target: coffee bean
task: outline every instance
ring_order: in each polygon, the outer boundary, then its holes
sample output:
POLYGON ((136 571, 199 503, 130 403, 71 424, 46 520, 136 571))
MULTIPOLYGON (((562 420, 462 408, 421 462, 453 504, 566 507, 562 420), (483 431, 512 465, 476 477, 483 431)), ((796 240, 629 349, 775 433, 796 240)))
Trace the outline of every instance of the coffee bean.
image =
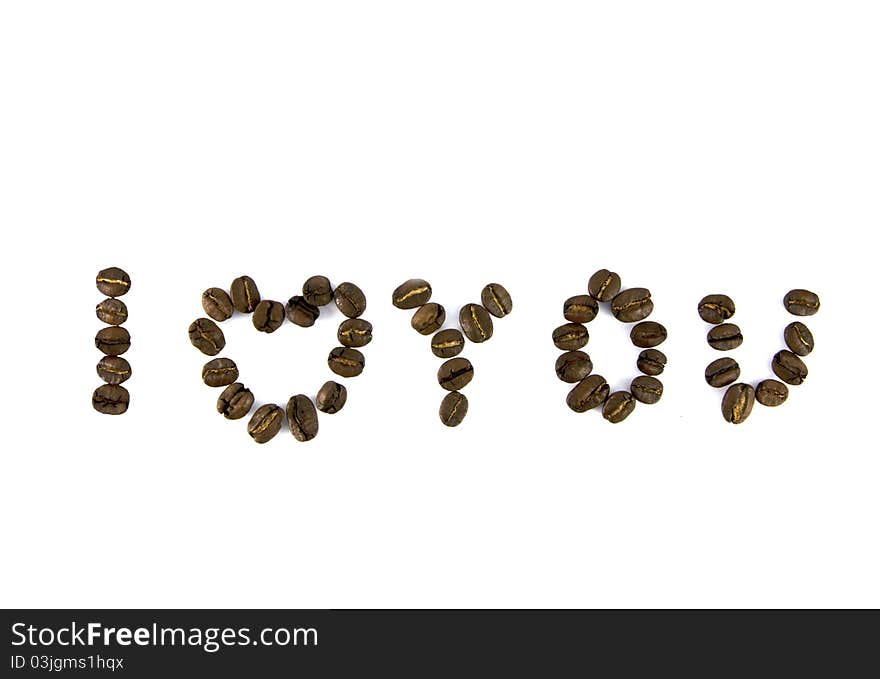
POLYGON ((589 335, 587 328, 579 323, 567 323, 556 328, 553 332, 552 336, 554 344, 557 348, 564 350, 576 350, 582 348, 588 343, 589 335))
POLYGON ((440 386, 449 391, 456 391, 461 389, 467 385, 472 380, 474 372, 473 367, 468 359, 459 357, 450 359, 443 363, 438 371, 437 375, 440 386))
POLYGON ((456 427, 462 422, 466 415, 468 410, 468 400, 465 395, 457 391, 453 391, 445 396, 442 401, 440 406, 439 413, 440 418, 443 424, 450 427, 456 427))
POLYGON ((259 291, 253 279, 248 276, 241 276, 233 280, 230 289, 230 294, 233 306, 238 311, 242 313, 252 313, 261 299, 259 291))
POLYGON ((253 325, 258 331, 270 334, 282 326, 285 315, 285 308, 283 304, 277 301, 271 300, 261 300, 254 309, 252 320, 253 325))
POLYGON ((223 332, 212 320, 205 318, 199 318, 189 325, 188 331, 189 339, 192 345, 204 354, 211 356, 217 355, 225 346, 225 338, 223 332))
POLYGON ((220 322, 227 320, 233 315, 234 308, 232 300, 226 291, 217 287, 210 287, 202 293, 201 303, 204 310, 207 315, 214 320, 220 322))
POLYGON ((437 331, 442 326, 446 319, 446 313, 444 307, 438 303, 429 302, 416 310, 411 319, 411 326, 418 332, 423 335, 431 334, 437 331))
POLYGON ((512 309, 512 299, 509 293, 502 285, 496 283, 492 283, 485 286, 481 293, 481 300, 484 307, 495 317, 501 318, 511 313, 512 309))
POLYGON ((99 271, 96 277, 96 285, 99 291, 108 297, 118 297, 124 295, 130 290, 131 282, 129 275, 123 270, 117 267, 110 267, 99 271))
POLYGON ((566 320, 575 323, 588 323, 594 319, 598 313, 598 301, 587 295, 577 295, 571 297, 564 302, 563 311, 563 315, 566 320))
POLYGON ((318 307, 310 303, 302 296, 293 296, 288 301, 286 307, 286 314, 288 319, 293 323, 301 327, 311 327, 319 317, 320 311, 318 307))
POLYGON ((612 423, 619 423, 626 419, 633 411, 637 402, 632 395, 626 391, 619 391, 610 394, 604 404, 602 412, 602 416, 608 421, 612 423))
POLYGON ((431 344, 432 353, 436 356, 444 359, 453 357, 459 354, 463 349, 465 341, 461 332, 457 329, 446 329, 437 333, 432 337, 431 344))
POLYGON ((783 381, 791 385, 799 385, 804 382, 808 374, 807 366, 804 363, 797 355, 787 350, 781 350, 773 357, 771 365, 773 372, 783 381))
POLYGON ((236 365, 231 359, 225 358, 215 358, 205 364, 202 370, 202 377, 203 381, 207 386, 214 387, 227 386, 238 380, 239 373, 236 365))
POLYGON ((471 341, 475 343, 480 343, 486 341, 492 337, 493 331, 493 321, 488 311, 482 305, 472 303, 466 305, 460 310, 459 321, 461 329, 465 336, 471 341))
POLYGON ((333 299, 333 290, 330 281, 327 277, 320 275, 316 275, 307 279, 303 285, 302 290, 302 295, 306 302, 314 306, 320 307, 329 304, 333 299))
POLYGON ((637 361, 637 367, 643 373, 650 376, 654 376, 662 374, 665 368, 667 361, 665 354, 658 350, 654 349, 647 349, 639 353, 637 361))
POLYGON ((106 298, 96 306, 96 314, 99 320, 109 325, 119 326, 126 321, 128 316, 126 304, 120 300, 113 298, 106 298))
POLYGON ((705 322, 716 325, 729 319, 735 314, 735 305, 732 299, 728 296, 724 294, 711 294, 704 297, 698 304, 698 314, 705 322))
POLYGON ((330 368, 334 373, 343 377, 354 377, 361 374, 365 366, 365 359, 363 354, 356 349, 345 347, 336 347, 330 353, 328 359, 328 364, 330 368))
POLYGON ((122 386, 111 384, 106 384, 97 388, 93 393, 92 402, 93 408, 97 411, 103 414, 117 415, 125 413, 128 409, 130 398, 129 392, 122 386))
POLYGON ((354 318, 358 317, 364 313, 367 304, 365 296, 359 287, 349 282, 345 282, 338 285, 334 292, 334 299, 337 306, 344 315, 350 318, 354 318))
POLYGON ((752 411, 755 400, 755 390, 751 385, 743 383, 736 383, 729 387, 723 396, 721 409, 725 421, 735 424, 739 424, 745 421, 752 411))
POLYGON ((619 293, 621 286, 621 280, 619 275, 606 269, 600 269, 591 276, 588 282, 588 293, 595 299, 600 302, 610 302, 619 293))
POLYGON ((431 285, 426 281, 422 279, 410 279, 398 286, 392 293, 392 302, 395 307, 402 309, 412 309, 425 305, 430 300, 432 293, 431 285))
POLYGON ((117 385, 123 383, 131 377, 131 368, 129 363, 125 358, 114 356, 105 356, 99 362, 96 368, 98 376, 105 382, 112 385, 117 385))
POLYGON ((631 381, 630 391, 635 399, 646 404, 654 404, 658 402, 662 396, 663 392, 663 385, 659 380, 654 377, 646 376, 638 376, 631 381))
POLYGON ((729 323, 723 323, 710 329, 707 335, 707 342, 713 348, 720 351, 726 351, 734 349, 740 346, 743 342, 743 337, 739 327, 735 324, 729 323))
POLYGON ((330 414, 334 414, 340 411, 347 401, 347 390, 345 386, 333 381, 327 381, 318 392, 315 400, 317 409, 324 413, 330 414))
POLYGON ((604 403, 610 393, 610 388, 605 379, 599 375, 589 375, 575 386, 568 394, 566 400, 568 406, 576 412, 581 413, 594 408, 604 403))
POLYGON ((570 351, 562 354, 558 357, 555 363, 555 370, 559 379, 568 383, 575 383, 581 381, 592 372, 593 365, 589 355, 581 351, 570 351))
POLYGON ((801 289, 796 289, 788 292, 785 296, 783 301, 786 309, 792 314, 798 316, 811 316, 818 312, 820 305, 820 301, 818 295, 810 291, 801 289))
POLYGON ((651 321, 642 321, 633 326, 630 336, 632 342, 636 347, 645 348, 649 348, 657 346, 663 343, 667 338, 667 333, 666 329, 662 324, 651 321))
POLYGON ((648 317, 653 312, 653 304, 650 291, 645 288, 631 288, 618 293, 613 299, 611 303, 611 310, 614 316, 621 322, 630 323, 640 321, 648 317))
POLYGON ((287 421, 291 432, 296 439, 301 442, 306 442, 313 439, 317 436, 319 427, 317 410, 311 400, 307 396, 300 394, 290 398, 287 404, 286 411, 287 421))
POLYGON ((277 435, 281 428, 284 417, 284 412, 277 404, 266 404, 259 407, 252 416, 247 426, 248 433, 255 442, 262 444, 267 442, 277 435))
POLYGON ((233 420, 241 419, 249 413, 253 405, 255 400, 252 392, 239 382, 234 382, 225 388, 218 398, 217 405, 217 411, 223 415, 226 419, 233 420))
POLYGON ((788 389, 786 385, 776 380, 768 379, 759 383, 756 389, 756 399, 760 404, 770 407, 775 407, 780 405, 785 402, 788 396, 788 389))
POLYGON ((372 339, 372 324, 365 320, 359 318, 357 319, 347 319, 340 324, 337 333, 337 338, 341 345, 348 347, 363 347, 370 343, 372 339))
POLYGON ((711 362, 705 369, 705 380, 710 386, 718 388, 730 385, 736 381, 740 375, 740 368, 737 362, 733 359, 729 357, 724 357, 711 362))
POLYGON ((801 322, 797 321, 786 326, 784 333, 785 343, 792 352, 800 356, 806 356, 814 349, 814 339, 812 334, 808 327, 801 322))
POLYGON ((116 326, 105 327, 98 331, 95 338, 95 346, 104 354, 110 356, 117 356, 125 353, 130 347, 130 336, 128 332, 125 328, 116 326))

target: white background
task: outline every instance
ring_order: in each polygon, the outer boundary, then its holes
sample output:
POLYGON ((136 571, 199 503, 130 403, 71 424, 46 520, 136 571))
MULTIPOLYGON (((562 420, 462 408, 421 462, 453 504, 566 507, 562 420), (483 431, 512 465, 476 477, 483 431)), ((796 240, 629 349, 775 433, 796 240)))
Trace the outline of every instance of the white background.
MULTIPOLYGON (((871 2, 470 2, 435 3, 4 2, 0 15, 0 216, 2 231, 3 335, 0 604, 8 606, 166 606, 345 607, 376 606, 880 606, 876 416, 876 266, 880 140, 878 8, 871 2), (286 301, 312 273, 362 286, 375 332, 363 377, 347 381, 350 401, 339 415, 321 417, 318 439, 300 445, 285 431, 263 447, 214 411, 217 394, 199 381, 203 356, 187 343, 186 326, 201 313, 200 292, 252 274, 265 297, 286 301), (613 427, 596 412, 576 415, 567 408, 550 337, 566 297, 585 292, 587 276, 603 266, 654 292, 656 319, 669 328, 664 399, 613 427), (776 411, 759 406, 739 428, 721 420, 720 393, 703 382, 703 366, 721 355, 708 348, 695 303, 707 292, 733 295, 746 342, 734 355, 753 384, 766 376, 788 321, 780 298, 794 286, 819 292, 822 311, 807 322, 817 338, 808 380, 776 411), (437 359, 389 298, 394 286, 413 275, 429 279, 451 318, 491 280, 508 286, 516 306, 488 344, 466 347, 476 370, 467 420, 452 431, 438 421, 437 359), (113 264, 130 271, 131 409, 116 419, 93 412, 96 271, 113 264)), ((227 351, 261 402, 313 392, 332 376, 325 363, 341 315, 333 310, 308 331, 288 324, 272 336, 257 334, 244 316, 225 324, 227 351)), ((621 389, 636 373, 626 328, 605 313, 589 326, 595 370, 621 389)))

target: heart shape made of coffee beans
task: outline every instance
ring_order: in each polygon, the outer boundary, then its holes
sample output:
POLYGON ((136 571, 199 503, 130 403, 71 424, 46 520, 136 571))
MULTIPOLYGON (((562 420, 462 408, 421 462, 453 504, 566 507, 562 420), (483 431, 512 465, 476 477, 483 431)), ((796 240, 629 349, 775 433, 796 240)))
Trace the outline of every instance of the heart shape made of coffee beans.
MULTIPOLYGON (((225 335, 216 323, 228 320, 236 313, 250 314, 255 328, 260 332, 273 333, 287 320, 302 327, 312 327, 320 316, 320 308, 333 301, 346 318, 338 327, 337 336, 340 345, 330 351, 327 360, 330 370, 340 377, 349 378, 359 376, 365 367, 365 357, 359 350, 372 341, 372 325, 361 317, 366 308, 366 297, 358 286, 349 282, 342 283, 334 288, 326 276, 312 276, 302 285, 302 294, 291 297, 285 305, 278 301, 262 299, 256 284, 250 276, 240 276, 233 281, 228 291, 218 287, 210 287, 202 293, 202 307, 209 318, 201 317, 191 323, 188 330, 190 343, 206 355, 214 357, 202 368, 202 380, 207 386, 224 388, 217 401, 217 411, 228 419, 237 420, 249 415, 255 403, 253 393, 239 381, 238 368, 232 359, 217 356, 226 347, 225 335)), ((326 382, 313 398, 301 393, 291 396, 285 408, 273 403, 263 404, 253 412, 247 426, 248 433, 256 443, 266 443, 278 434, 285 420, 294 438, 301 442, 313 440, 319 432, 318 413, 333 414, 339 412, 347 401, 347 391, 344 385, 332 380, 326 382)))

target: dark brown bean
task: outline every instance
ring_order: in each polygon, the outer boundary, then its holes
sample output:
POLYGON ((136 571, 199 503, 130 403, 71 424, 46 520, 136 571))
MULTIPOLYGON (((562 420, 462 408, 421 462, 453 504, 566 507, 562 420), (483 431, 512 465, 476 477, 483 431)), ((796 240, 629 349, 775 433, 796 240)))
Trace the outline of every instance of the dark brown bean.
POLYGON ((743 337, 740 329, 736 324, 728 323, 723 323, 710 329, 707 335, 707 343, 713 348, 720 351, 726 351, 734 349, 740 346, 743 342, 743 337))
POLYGON ((96 277, 96 286, 101 293, 108 297, 118 297, 124 295, 130 290, 131 284, 131 280, 128 274, 123 270, 117 267, 110 267, 99 271, 96 277))
POLYGON ((295 439, 301 442, 306 442, 315 438, 318 433, 319 425, 317 411, 314 404, 307 396, 301 394, 290 397, 286 409, 286 415, 289 428, 295 439))
POLYGON ((217 405, 217 411, 223 415, 226 419, 233 420, 241 419, 249 413, 254 403, 254 397, 251 391, 240 382, 236 382, 227 386, 218 398, 217 405))
POLYGON ((97 388, 94 392, 92 398, 92 404, 94 409, 102 414, 117 415, 125 413, 129 407, 130 397, 129 392, 123 387, 119 385, 105 384, 97 388))
POLYGON ((330 353, 328 357, 328 364, 330 368, 334 373, 343 377, 354 377, 361 374, 365 366, 365 359, 363 354, 356 349, 345 347, 336 347, 330 353))
POLYGON ((108 356, 117 356, 125 353, 130 347, 130 336, 128 332, 125 328, 117 326, 109 326, 99 330, 95 338, 95 345, 102 353, 108 356))
POLYGON ((283 304, 277 301, 271 300, 261 300, 257 305, 253 312, 252 321, 254 328, 261 332, 268 333, 273 332, 282 326, 285 315, 285 308, 283 304))
POLYGON ((554 344, 557 348, 564 350, 576 350, 582 348, 588 343, 589 335, 587 328, 583 325, 578 323, 567 323, 556 328, 553 332, 552 336, 554 344))
POLYGON ((357 285, 349 282, 343 282, 334 290, 334 301, 341 312, 346 316, 350 318, 357 318, 365 312, 367 304, 365 295, 357 285))
POLYGON ((491 338, 493 333, 493 323, 491 315, 482 305, 472 303, 466 305, 460 310, 459 319, 461 329, 464 335, 471 341, 475 343, 481 343, 491 338))
POLYGON ((667 357, 661 351, 654 349, 647 349, 639 353, 637 361, 637 367, 643 373, 650 376, 654 376, 662 374, 667 363, 667 357))
POLYGON ((621 280, 619 275, 606 269, 600 269, 591 276, 588 282, 588 293, 595 299, 600 302, 610 302, 619 293, 621 286, 621 280))
POLYGON ((424 305, 428 303, 432 295, 432 289, 430 284, 426 281, 422 279, 410 279, 398 286, 392 293, 392 302, 395 307, 402 309, 413 309, 424 305))
POLYGON ((324 413, 330 414, 334 414, 340 411, 344 406, 347 400, 347 390, 345 386, 333 381, 327 381, 318 392, 315 401, 318 410, 324 413))
POLYGON ((469 384, 473 377, 474 373, 473 367, 469 360, 465 358, 457 357, 448 360, 442 364, 438 371, 437 378, 441 387, 449 391, 457 391, 469 384))
POLYGON ((220 322, 227 320, 233 315, 234 307, 231 298, 225 290, 217 287, 210 287, 202 293, 201 303, 204 310, 207 315, 214 320, 220 322))
POLYGON ((605 419, 612 423, 619 423, 626 419, 635 409, 636 401, 631 393, 625 391, 620 391, 609 394, 603 406, 602 414, 605 419))
POLYGON ((774 373, 778 377, 784 382, 791 385, 799 385, 804 382, 808 374, 807 367, 800 357, 788 350, 782 350, 776 353, 772 360, 771 367, 774 373))
POLYGON ((286 307, 286 317, 293 323, 301 327, 312 327, 320 315, 319 307, 310 303, 302 296, 293 296, 288 301, 286 307))
POLYGON ((456 427, 462 422, 466 415, 468 410, 468 400, 465 395, 457 391, 453 391, 445 396, 440 405, 439 414, 440 418, 444 425, 451 427, 456 427))
POLYGON ((751 385, 743 383, 737 383, 730 386, 723 396, 721 409, 725 421, 735 424, 739 424, 745 421, 750 414, 753 408, 755 400, 755 390, 751 385))
POLYGON ((358 348, 363 347, 370 343, 372 339, 372 324, 361 318, 355 319, 347 319, 340 324, 337 333, 337 337, 340 344, 344 346, 358 348))
POLYGON ((740 368, 737 362, 733 359, 729 357, 725 357, 716 360, 707 365, 704 376, 706 381, 710 386, 718 388, 730 385, 736 381, 740 375, 740 368))
POLYGON ((780 405, 786 401, 789 391, 786 385, 776 380, 768 379, 759 383, 756 389, 756 399, 760 404, 770 407, 775 407, 780 405))
POLYGON ((716 325, 730 319, 735 313, 735 305, 732 299, 728 296, 724 294, 711 294, 706 296, 698 303, 698 313, 701 318, 708 323, 716 325))
POLYGON ((609 395, 610 388, 605 379, 599 375, 589 375, 572 389, 567 396, 566 402, 569 407, 576 412, 581 413, 603 404, 609 395))
POLYGON ((598 313, 598 301, 587 295, 576 295, 569 298, 564 302, 563 309, 563 315, 566 320, 573 323, 588 323, 594 319, 598 313))
POLYGON ((105 382, 112 385, 117 385, 123 383, 131 377, 131 367, 128 361, 124 358, 116 356, 105 356, 99 362, 96 367, 98 376, 105 382))
POLYGON ((457 329, 447 329, 438 332, 432 337, 431 344, 432 353, 439 358, 451 358, 458 355, 463 349, 465 341, 461 332, 457 329))
POLYGON ((302 290, 302 295, 306 302, 314 306, 319 307, 329 304, 333 299, 333 290, 330 281, 327 277, 320 275, 316 275, 307 279, 303 285, 302 290))
POLYGON ((230 294, 233 305, 236 310, 242 313, 252 313, 261 299, 259 291, 253 279, 248 276, 241 276, 233 280, 230 289, 230 294))
POLYGON ((631 341, 636 347, 645 348, 651 348, 662 344, 667 338, 667 330, 662 324, 652 321, 642 321, 633 326, 630 335, 631 341))
POLYGON ((649 316, 652 312, 654 307, 650 291, 645 288, 631 288, 618 293, 613 299, 611 303, 611 309, 612 313, 619 321, 627 323, 635 322, 643 320, 649 316))
POLYGON ((785 327, 784 334, 785 343, 791 351, 799 356, 805 356, 811 353, 814 347, 814 339, 812 334, 808 327, 802 322, 796 321, 785 327))
POLYGON ((647 404, 655 404, 661 399, 663 392, 663 383, 654 377, 642 375, 637 377, 632 380, 630 388, 631 394, 640 402, 647 404))
POLYGON ((511 313, 512 309, 512 299, 509 293, 502 285, 495 283, 490 283, 484 287, 481 293, 481 300, 484 307, 495 317, 501 318, 511 313))
POLYGON ((581 381, 592 372, 593 365, 588 354, 581 351, 570 351, 562 354, 558 357, 555 363, 555 370, 558 378, 563 381, 569 383, 575 383, 581 381))
POLYGON ((202 377, 203 381, 207 386, 214 387, 226 386, 237 381, 239 374, 236 364, 230 359, 226 358, 215 358, 205 364, 202 370, 202 377))
POLYGON ((795 289, 788 292, 785 296, 783 302, 786 309, 792 314, 798 316, 811 316, 818 312, 820 305, 820 301, 818 295, 810 291, 802 289, 795 289))
POLYGON ((442 326, 446 319, 446 313, 444 307, 437 303, 429 302, 416 310, 411 319, 411 326, 418 332, 423 335, 431 334, 437 331, 442 326))
POLYGON ((248 433, 254 441, 260 444, 266 443, 279 433, 285 416, 284 411, 276 404, 264 404, 257 409, 252 416, 247 426, 248 433))
POLYGON ((111 298, 106 298, 96 306, 96 314, 99 320, 109 325, 119 326, 126 321, 128 316, 126 304, 119 299, 111 298))
POLYGON ((219 354, 225 346, 225 337, 221 329, 212 320, 205 318, 199 318, 189 325, 188 334, 191 344, 204 354, 211 356, 219 354))

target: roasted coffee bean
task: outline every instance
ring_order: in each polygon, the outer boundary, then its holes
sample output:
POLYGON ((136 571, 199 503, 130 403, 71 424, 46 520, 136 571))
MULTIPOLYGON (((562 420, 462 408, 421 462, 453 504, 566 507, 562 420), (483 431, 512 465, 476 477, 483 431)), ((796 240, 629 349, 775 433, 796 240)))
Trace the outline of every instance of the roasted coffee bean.
POLYGON ((606 420, 612 423, 619 423, 626 419, 634 410, 636 402, 632 394, 626 391, 620 391, 609 394, 603 406, 602 415, 606 420))
POLYGON ((187 330, 191 344, 204 354, 211 356, 217 355, 225 346, 225 338, 223 332, 212 320, 205 318, 199 318, 192 323, 187 330))
POLYGON ((755 399, 764 406, 773 407, 778 406, 785 402, 788 396, 789 391, 786 385, 776 380, 768 379, 757 384, 755 399))
POLYGON ((227 386, 237 381, 239 374, 236 364, 231 359, 225 358, 215 358, 205 364, 202 370, 202 377, 203 381, 207 386, 214 387, 227 386))
POLYGON ((637 323, 632 329, 630 336, 632 342, 636 347, 645 348, 649 348, 657 346, 663 343, 667 338, 667 333, 666 329, 662 324, 651 321, 645 321, 637 323))
POLYGON ((262 444, 267 442, 277 435, 281 428, 284 417, 284 412, 281 407, 275 404, 266 404, 259 407, 252 416, 247 426, 248 433, 255 442, 262 444))
POLYGON ((99 362, 96 367, 98 376, 105 382, 112 385, 117 385, 123 383, 131 377, 131 367, 128 361, 122 357, 114 356, 105 356, 99 362))
POLYGON ((796 289, 788 292, 784 298, 784 305, 788 312, 797 316, 811 316, 818 312, 820 305, 820 301, 818 295, 810 291, 801 289, 796 289))
POLYGON ((568 406, 576 412, 581 413, 594 408, 604 403, 610 393, 610 388, 605 379, 599 375, 589 375, 572 389, 567 396, 566 401, 568 406))
POLYGON ((286 307, 286 314, 288 319, 293 323, 301 327, 311 327, 319 317, 320 311, 318 307, 310 303, 302 296, 293 296, 288 301, 286 307))
POLYGON ((95 345, 102 353, 108 356, 117 356, 125 353, 130 347, 130 336, 128 332, 125 328, 116 326, 109 326, 98 331, 95 338, 95 345))
POLYGON ((437 375, 440 386, 449 391, 456 391, 461 389, 467 385, 473 378, 474 370, 469 360, 465 358, 457 357, 448 360, 441 365, 437 375))
POLYGON ((575 323, 588 323, 594 319, 598 313, 598 301, 587 295, 577 295, 569 298, 564 302, 563 311, 563 315, 566 320, 575 323))
POLYGON ((236 310, 242 313, 252 313, 256 308, 261 299, 259 291, 253 279, 248 276, 241 276, 233 280, 230 289, 230 294, 233 305, 236 310))
POLYGON ((740 346, 743 342, 743 337, 739 327, 735 324, 729 323, 723 323, 710 329, 707 335, 707 342, 713 348, 720 351, 726 351, 734 349, 740 346))
POLYGON ((468 410, 468 400, 465 395, 457 391, 453 391, 445 396, 442 401, 440 406, 439 413, 440 418, 443 424, 450 427, 456 427, 462 422, 466 415, 468 410))
POLYGON ((109 325, 115 326, 120 325, 126 321, 128 316, 126 304, 119 299, 111 298, 106 298, 96 306, 96 314, 99 320, 109 325))
POLYGON ((357 348, 363 347, 370 343, 372 339, 372 325, 368 321, 359 318, 357 319, 347 319, 340 324, 337 333, 338 340, 342 346, 357 348))
POLYGON ((464 306, 461 310, 459 316, 460 327, 465 336, 471 341, 475 343, 480 343, 486 341, 492 337, 493 331, 493 322, 490 314, 484 307, 478 304, 471 303, 464 306))
POLYGON ((119 385, 106 384, 97 388, 93 393, 92 402, 93 408, 97 411, 103 414, 117 415, 125 413, 128 409, 130 398, 129 392, 123 387, 119 385))
POLYGON ((252 322, 254 326, 258 331, 270 334, 282 326, 285 315, 285 308, 283 304, 277 301, 271 300, 261 300, 253 311, 252 322))
POLYGON ((621 286, 621 280, 619 275, 606 269, 601 269, 593 274, 588 281, 588 293, 595 299, 600 302, 610 302, 619 293, 621 286))
POLYGON ((808 327, 801 322, 797 321, 790 324, 784 329, 784 335, 785 343, 792 352, 800 356, 806 356, 814 349, 814 339, 812 334, 808 327))
POLYGON ((99 291, 108 297, 118 297, 124 295, 130 290, 131 282, 129 275, 123 270, 117 267, 110 267, 99 271, 96 277, 96 285, 99 291))
POLYGON ((307 279, 303 285, 302 290, 302 295, 306 302, 314 306, 320 307, 329 304, 333 299, 333 290, 330 281, 327 277, 320 275, 316 275, 307 279))
POLYGON ((236 382, 226 387, 218 398, 217 405, 217 411, 223 415, 226 419, 233 420, 241 419, 249 413, 255 401, 253 393, 240 382, 236 382))
POLYGON ((564 350, 576 350, 582 348, 588 343, 589 335, 587 328, 583 325, 578 323, 568 323, 558 327, 554 330, 552 335, 554 344, 557 348, 564 350))
POLYGON ((643 373, 650 376, 654 376, 662 374, 667 363, 667 357, 661 351, 654 349, 647 349, 639 353, 637 361, 637 367, 643 373))
POLYGON ((735 314, 735 305, 732 299, 728 296, 724 294, 711 294, 704 297, 698 304, 698 314, 705 322, 716 325, 729 319, 735 314))
POLYGON ((646 376, 638 376, 631 381, 630 390, 634 398, 643 403, 648 404, 654 404, 658 402, 662 396, 663 392, 663 386, 661 382, 654 377, 646 376))
POLYGON ((287 404, 286 411, 287 421, 291 432, 298 441, 305 442, 313 439, 317 436, 319 427, 317 410, 311 400, 307 396, 300 394, 290 398, 287 404))
POLYGON ((439 358, 451 358, 459 354, 463 349, 465 341, 461 332, 457 329, 446 329, 437 333, 432 337, 431 344, 432 353, 439 358))
POLYGON ((234 309, 232 300, 226 291, 217 287, 210 287, 202 293, 201 303, 204 310, 207 315, 214 320, 220 322, 227 320, 232 316, 234 309))
POLYGON ((743 383, 736 383, 729 387, 723 396, 721 409, 725 421, 735 424, 740 424, 751 414, 755 400, 755 390, 751 385, 743 383))
POLYGON ((345 386, 333 381, 327 381, 317 393, 315 401, 318 410, 324 413, 330 414, 334 414, 340 411, 347 401, 347 390, 345 386))
POLYGON ((366 299, 364 294, 359 287, 352 283, 348 282, 343 282, 334 290, 334 299, 337 306, 344 315, 350 318, 354 318, 358 317, 364 313, 367 305, 366 299))
POLYGON ((592 372, 593 365, 589 355, 581 351, 569 351, 560 355, 555 362, 555 370, 559 379, 568 383, 575 383, 581 381, 592 372))
POLYGON ((740 375, 740 368, 737 362, 733 359, 729 357, 724 357, 711 362, 705 369, 705 380, 710 386, 718 388, 730 385, 736 381, 740 375))
POLYGON ((613 299, 611 303, 611 310, 614 316, 621 322, 630 323, 643 320, 649 316, 652 312, 654 307, 650 291, 645 288, 631 288, 618 293, 613 299))
POLYGON ((781 350, 773 357, 771 365, 774 374, 787 384, 794 385, 799 385, 804 382, 808 374, 807 367, 800 357, 788 350, 781 350))
POLYGON ((411 326, 418 332, 423 335, 431 334, 437 331, 442 326, 446 319, 446 313, 444 307, 437 303, 429 302, 416 310, 411 319, 411 326))
POLYGON ((496 283, 492 283, 485 286, 481 293, 481 300, 484 307, 495 317, 501 318, 511 313, 512 309, 512 299, 509 293, 502 285, 496 283))
POLYGON ((353 377, 361 374, 365 366, 365 359, 363 354, 356 349, 345 347, 336 347, 330 353, 328 359, 328 364, 330 368, 334 373, 343 377, 353 377))
POLYGON ((432 293, 431 285, 426 281, 422 279, 410 279, 398 286, 392 293, 392 302, 395 307, 402 309, 413 309, 427 304, 431 297, 432 293))

